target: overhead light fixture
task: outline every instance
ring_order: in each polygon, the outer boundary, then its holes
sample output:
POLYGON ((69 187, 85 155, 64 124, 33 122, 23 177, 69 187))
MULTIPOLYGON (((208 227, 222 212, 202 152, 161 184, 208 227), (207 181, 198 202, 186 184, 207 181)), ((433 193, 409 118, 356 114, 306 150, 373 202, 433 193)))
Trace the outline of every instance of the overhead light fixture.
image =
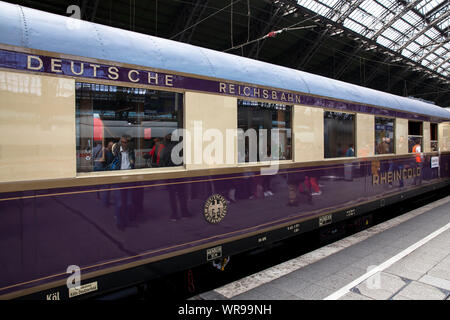
POLYGON ((344 32, 344 30, 338 30, 330 34, 330 36, 338 35, 344 32))
POLYGON ((379 47, 376 45, 372 45, 368 47, 364 50, 367 51, 373 50, 379 47))

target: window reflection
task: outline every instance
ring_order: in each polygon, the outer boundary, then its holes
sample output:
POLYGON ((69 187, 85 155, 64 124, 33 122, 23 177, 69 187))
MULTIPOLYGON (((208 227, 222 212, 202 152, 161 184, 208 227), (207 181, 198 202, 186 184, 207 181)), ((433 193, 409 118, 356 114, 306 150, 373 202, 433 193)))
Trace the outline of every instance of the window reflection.
POLYGON ((438 125, 435 123, 431 123, 430 126, 430 137, 431 151, 438 151, 438 125))
POLYGON ((268 160, 286 160, 292 159, 291 140, 291 118, 292 106, 270 103, 242 100, 238 100, 238 127, 243 134, 239 140, 239 153, 238 160, 240 163, 245 162, 252 162, 268 160))
POLYGON ((395 137, 395 120, 393 119, 379 117, 375 117, 375 154, 389 154, 394 153, 395 137))
POLYGON ((422 122, 410 121, 408 123, 408 151, 409 153, 416 152, 423 152, 423 126, 422 122))
POLYGON ((355 150, 355 115, 353 114, 325 111, 324 114, 324 157, 327 158, 350 157, 354 157, 356 153, 355 150))
POLYGON ((183 101, 182 94, 155 90, 85 83, 76 83, 77 168, 77 172, 84 172, 168 166, 174 165, 170 160, 170 148, 174 146, 170 139, 170 135, 176 128, 182 128, 183 118, 183 101))

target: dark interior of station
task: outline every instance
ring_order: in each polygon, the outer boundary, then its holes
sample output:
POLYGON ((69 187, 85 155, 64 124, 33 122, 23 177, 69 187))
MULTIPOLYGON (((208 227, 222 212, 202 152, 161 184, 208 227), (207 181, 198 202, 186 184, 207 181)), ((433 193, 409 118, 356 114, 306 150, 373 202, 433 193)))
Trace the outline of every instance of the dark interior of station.
POLYGON ((69 16, 101 24, 191 44, 308 72, 398 95, 424 100, 445 108, 450 108, 450 45, 449 41, 450 23, 450 2, 446 0, 358 0, 354 1, 334 0, 306 0, 300 1, 284 0, 175 0, 22 0, 9 2, 61 15, 69 16))

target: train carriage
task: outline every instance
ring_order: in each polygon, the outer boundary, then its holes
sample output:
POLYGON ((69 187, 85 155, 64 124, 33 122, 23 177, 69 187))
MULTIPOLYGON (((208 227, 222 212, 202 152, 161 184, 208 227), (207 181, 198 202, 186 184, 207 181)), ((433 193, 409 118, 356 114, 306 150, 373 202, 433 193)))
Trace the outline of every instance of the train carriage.
POLYGON ((87 22, 0 2, 0 298, 72 299, 89 297, 228 256, 369 212, 374 209, 432 190, 448 186, 450 179, 450 112, 427 102, 398 96, 283 67, 177 42, 87 22), (71 286, 75 274, 81 275, 81 286, 71 286))

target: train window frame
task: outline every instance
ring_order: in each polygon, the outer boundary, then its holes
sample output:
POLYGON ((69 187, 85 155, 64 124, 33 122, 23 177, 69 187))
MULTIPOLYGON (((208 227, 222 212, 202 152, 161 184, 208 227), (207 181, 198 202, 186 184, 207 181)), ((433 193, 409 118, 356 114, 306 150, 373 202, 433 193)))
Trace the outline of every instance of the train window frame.
POLYGON ((346 159, 356 159, 358 158, 357 151, 357 142, 358 144, 357 130, 358 126, 357 122, 357 112, 349 112, 336 109, 325 108, 321 108, 323 109, 323 125, 324 123, 323 132, 323 160, 326 161, 334 160, 339 159, 339 160, 346 159), (344 114, 348 114, 353 115, 354 119, 353 124, 353 142, 354 156, 350 157, 345 156, 345 155, 341 157, 326 157, 326 153, 325 146, 326 146, 325 139, 325 121, 326 117, 325 116, 327 112, 339 113, 344 114))
MULTIPOLYGON (((78 163, 75 169, 77 178, 87 178, 95 176, 112 176, 110 177, 119 176, 143 175, 170 172, 182 172, 187 170, 186 155, 184 152, 183 155, 182 164, 173 166, 163 167, 150 167, 131 169, 118 170, 90 171, 85 172, 81 171, 78 171, 78 163)), ((87 80, 75 79, 75 92, 78 84, 88 84, 97 86, 108 86, 123 87, 131 89, 142 89, 168 92, 181 94, 182 127, 177 129, 186 129, 186 91, 184 90, 173 88, 165 88, 147 85, 133 84, 121 82, 112 82, 99 79, 91 79, 87 80)), ((78 139, 77 122, 77 116, 75 113, 75 121, 74 125, 75 137, 76 142, 75 143, 76 148, 74 156, 77 158, 78 139)), ((74 96, 74 110, 77 111, 76 102, 76 93, 74 96)), ((186 139, 183 139, 183 150, 186 150, 186 139)))
POLYGON ((431 122, 430 125, 430 148, 431 152, 438 152, 439 150, 439 136, 438 123, 431 122), (437 138, 433 140, 433 131, 435 131, 435 138, 437 138), (433 142, 436 146, 436 150, 433 150, 433 142), (433 127, 435 127, 435 130, 433 130, 433 127))
POLYGON ((290 104, 282 103, 274 101, 269 101, 258 99, 253 99, 240 97, 236 99, 237 114, 236 121, 236 130, 239 130, 239 101, 247 101, 251 102, 271 104, 278 105, 282 105, 290 108, 290 128, 289 128, 291 132, 290 139, 291 140, 290 145, 291 150, 290 159, 276 159, 251 161, 245 162, 246 161, 240 162, 239 159, 239 137, 237 137, 236 144, 236 163, 237 167, 248 167, 265 165, 274 164, 285 164, 294 162, 295 143, 293 126, 294 122, 294 112, 295 104, 290 104))
POLYGON ((380 156, 393 155, 397 154, 396 145, 396 134, 397 118, 393 117, 384 116, 380 116, 376 115, 375 117, 374 115, 374 155, 376 156, 380 156), (376 127, 377 123, 376 122, 377 118, 380 119, 388 119, 393 120, 394 125, 393 126, 393 136, 392 140, 393 152, 391 153, 377 153, 377 145, 376 134, 377 132, 376 127))
POLYGON ((410 139, 420 139, 421 152, 424 152, 424 134, 423 136, 424 130, 424 122, 422 121, 408 120, 408 153, 410 154, 414 153, 411 147, 411 152, 410 149, 410 145, 415 145, 410 143, 410 139), (410 128, 412 127, 409 125, 413 123, 417 123, 420 124, 420 135, 412 134, 410 134, 410 128))

